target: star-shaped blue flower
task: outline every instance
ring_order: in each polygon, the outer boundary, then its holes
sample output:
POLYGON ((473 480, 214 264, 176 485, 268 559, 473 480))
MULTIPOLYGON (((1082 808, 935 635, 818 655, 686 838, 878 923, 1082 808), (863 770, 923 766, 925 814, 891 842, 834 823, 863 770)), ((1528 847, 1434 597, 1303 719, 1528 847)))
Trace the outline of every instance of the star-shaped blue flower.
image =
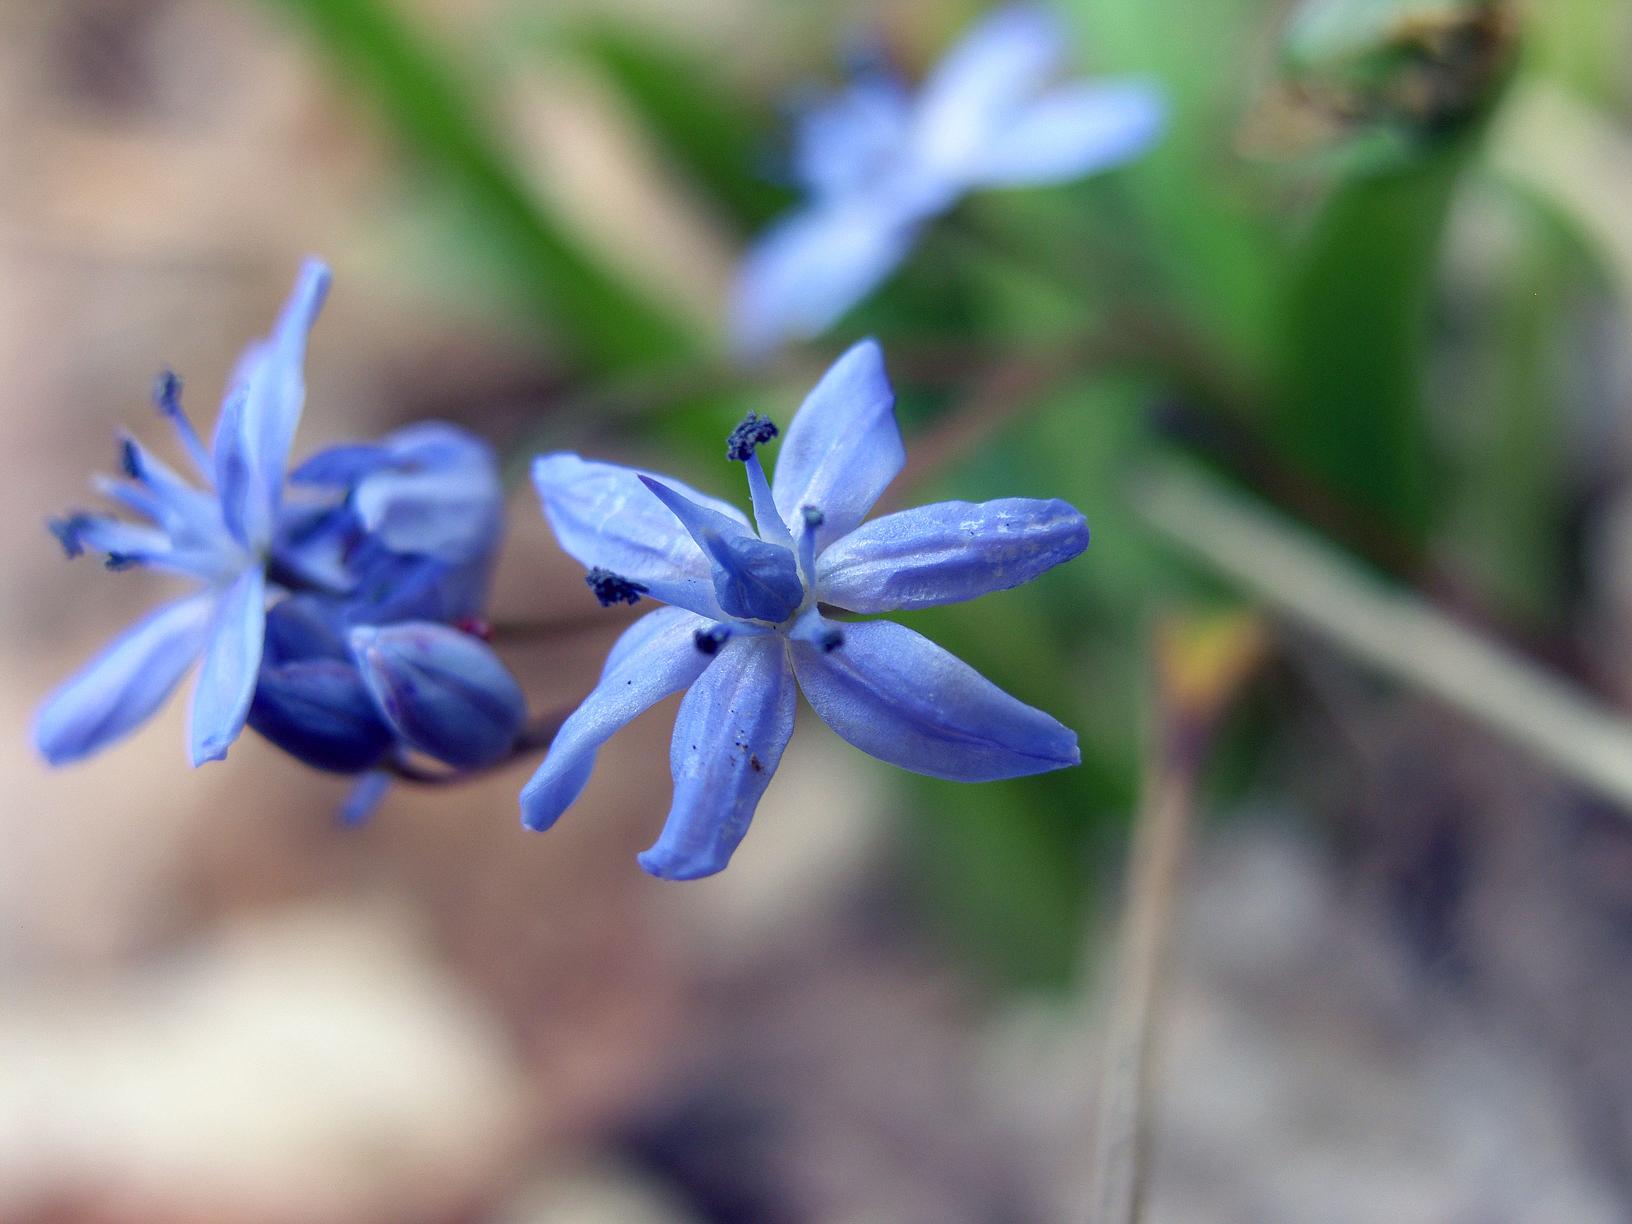
POLYGON ((1165 110, 1156 88, 1141 80, 1059 81, 1067 43, 1051 13, 1025 5, 998 10, 977 23, 935 68, 914 97, 894 75, 875 68, 803 117, 795 141, 795 174, 810 197, 806 205, 772 226, 751 248, 738 275, 732 309, 732 332, 743 355, 757 357, 785 340, 818 335, 880 284, 909 252, 923 223, 948 209, 970 190, 1041 185, 1072 180, 1125 161, 1145 149, 1158 136, 1165 110))
POLYGON ((599 748, 618 728, 667 695, 685 689, 672 740, 673 803, 661 836, 639 859, 648 872, 669 879, 696 879, 722 870, 742 837, 793 731, 796 687, 839 736, 879 759, 931 776, 968 781, 1016 777, 1079 763, 1076 735, 1049 715, 1025 705, 914 631, 886 620, 835 621, 823 609, 866 614, 952 603, 1020 585, 1082 552, 1090 537, 1085 519, 1063 501, 1023 499, 939 503, 863 521, 906 457, 881 352, 869 339, 842 356, 805 400, 781 444, 774 482, 768 482, 755 448, 777 433, 770 421, 751 415, 730 437, 728 457, 745 463, 757 532, 739 510, 666 477, 560 453, 537 457, 532 473, 546 516, 564 549, 590 569, 589 583, 604 604, 651 598, 670 605, 638 619, 613 646, 597 686, 562 726, 546 758, 520 796, 524 824, 548 829, 584 788, 599 748))
POLYGON ((146 523, 126 521, 104 514, 76 513, 51 525, 70 557, 87 550, 104 553, 110 568, 149 567, 184 576, 200 584, 193 593, 157 609, 116 640, 50 697, 37 715, 34 731, 37 748, 51 763, 59 765, 87 756, 128 733, 156 711, 196 660, 203 660, 191 710, 190 751, 194 765, 223 757, 244 726, 255 686, 265 631, 267 583, 282 506, 285 466, 305 397, 303 370, 307 338, 331 282, 328 268, 316 261, 306 262, 271 334, 247 347, 229 382, 213 439, 207 448, 181 410, 179 381, 166 374, 156 387, 156 402, 174 426, 202 487, 192 484, 128 437, 122 445, 123 480, 101 478, 98 490, 146 523))

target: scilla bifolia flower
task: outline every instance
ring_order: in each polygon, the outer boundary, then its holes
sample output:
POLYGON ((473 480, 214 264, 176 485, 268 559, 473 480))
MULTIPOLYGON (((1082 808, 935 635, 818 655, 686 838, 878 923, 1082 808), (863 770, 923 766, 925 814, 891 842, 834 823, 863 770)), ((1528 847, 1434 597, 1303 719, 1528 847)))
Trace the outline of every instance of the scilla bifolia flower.
POLYGON ((670 693, 685 689, 670 750, 674 800, 660 839, 639 858, 647 872, 685 880, 721 871, 739 842, 792 734, 796 686, 839 736, 879 759, 931 776, 970 781, 1015 777, 1074 765, 1080 760, 1075 734, 1047 714, 1025 705, 925 638, 889 620, 835 621, 823 609, 868 614, 949 603, 1020 585, 1082 552, 1090 537, 1083 516, 1062 501, 1021 499, 936 504, 862 521, 905 461, 880 348, 866 340, 836 361, 788 426, 772 481, 768 481, 756 450, 778 432, 768 420, 750 414, 728 440, 728 457, 745 465, 754 519, 671 478, 560 453, 536 458, 532 474, 547 518, 565 550, 590 569, 589 584, 604 605, 650 598, 669 605, 636 621, 612 648, 597 686, 561 727, 544 762, 521 794, 522 816, 528 828, 548 829, 585 787, 598 748, 621 726, 670 693))
POLYGON ((158 381, 155 402, 174 427, 200 484, 194 486, 127 436, 120 455, 125 479, 101 478, 96 485, 107 498, 147 522, 133 522, 98 513, 76 513, 51 524, 69 557, 88 550, 103 553, 110 569, 150 566, 197 582, 196 591, 147 615, 53 694, 39 711, 34 730, 37 747, 55 765, 86 757, 131 731, 156 711, 195 661, 204 660, 191 709, 190 752, 194 765, 222 758, 245 724, 262 655, 268 576, 282 501, 285 465, 304 401, 303 367, 307 338, 330 283, 329 270, 317 261, 307 262, 270 336, 249 346, 232 374, 211 444, 206 446, 181 410, 179 381, 167 374, 158 381))
POLYGON ((302 369, 306 339, 330 282, 325 266, 308 261, 271 336, 247 349, 231 381, 212 444, 206 447, 181 411, 179 381, 167 374, 157 383, 156 404, 171 420, 204 487, 194 487, 130 439, 123 444, 124 481, 102 478, 97 488, 148 523, 78 512, 51 525, 69 555, 99 550, 113 570, 146 565, 195 579, 201 589, 149 615, 47 700, 36 721, 35 734, 40 751, 56 765, 88 755, 133 729, 153 713, 200 654, 205 664, 194 700, 191 738, 194 764, 221 757, 247 723, 289 754, 320 769, 366 776, 348 810, 358 817, 378 798, 386 770, 419 753, 459 772, 489 764, 511 750, 523 728, 526 710, 518 686, 484 642, 459 626, 480 616, 502 531, 502 493, 496 460, 487 444, 450 425, 429 422, 397 431, 376 443, 341 446, 320 453, 284 476, 304 397, 302 369))
POLYGON ((1134 157, 1157 137, 1163 118, 1162 98, 1151 85, 1137 81, 1058 80, 1066 55, 1065 37, 1050 14, 1039 8, 1016 6, 997 11, 976 24, 933 70, 915 96, 891 72, 874 66, 841 92, 806 113, 795 137, 794 170, 809 202, 774 225, 753 244, 740 270, 732 306, 732 330, 744 356, 759 356, 784 340, 818 335, 879 285, 906 256, 924 222, 950 209, 964 195, 977 189, 1037 186, 1076 179, 1134 157))

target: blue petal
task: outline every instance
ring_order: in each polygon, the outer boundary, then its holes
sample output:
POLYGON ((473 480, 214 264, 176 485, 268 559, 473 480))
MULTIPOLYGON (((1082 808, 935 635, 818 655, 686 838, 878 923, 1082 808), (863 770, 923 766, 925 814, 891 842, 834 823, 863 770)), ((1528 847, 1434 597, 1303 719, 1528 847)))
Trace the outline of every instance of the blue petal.
POLYGON ((393 744, 393 733, 380 716, 368 690, 353 662, 319 658, 262 668, 248 716, 248 725, 282 750, 316 769, 353 774, 376 766, 393 744))
POLYGON ((352 504, 365 529, 377 535, 386 546, 396 552, 418 554, 455 564, 485 555, 497 547, 502 527, 502 495, 495 470, 491 475, 465 472, 379 472, 365 479, 355 490, 352 504))
POLYGON ((249 346, 237 365, 215 434, 214 449, 224 517, 237 538, 248 547, 261 547, 270 539, 280 500, 288 457, 305 399, 304 366, 307 339, 331 283, 328 267, 315 260, 307 260, 270 336, 249 346))
POLYGON ((966 664, 913 631, 885 620, 841 625, 844 643, 829 652, 797 640, 790 647, 799 684, 813 709, 845 740, 879 759, 922 774, 962 781, 978 781, 1021 776, 1074 765, 1080 761, 1075 734, 1050 716, 1008 695, 966 664))
POLYGON ((325 449, 309 457, 290 473, 288 479, 291 484, 322 486, 349 486, 377 470, 390 464, 392 459, 390 450, 382 444, 346 444, 325 449))
POLYGON ((758 237, 747 252, 738 271, 731 304, 730 327, 737 353, 748 360, 760 359, 786 341, 811 338, 823 332, 880 285, 905 258, 914 241, 921 211, 906 208, 889 194, 878 193, 820 203, 779 220, 758 237))
POLYGON ((257 566, 244 570, 218 598, 213 625, 191 710, 190 745, 193 766, 224 758, 231 743, 237 738, 245 724, 263 651, 265 631, 265 576, 257 566))
POLYGON ((483 562, 456 567, 429 558, 382 553, 359 567, 356 588, 342 602, 348 620, 355 624, 384 624, 407 620, 425 620, 449 623, 480 614, 486 602, 490 566, 483 562))
POLYGON ((1124 161, 1144 151, 1160 133, 1166 111, 1160 90, 1147 83, 1126 81, 1109 83, 1082 83, 1056 88, 1021 110, 971 166, 971 178, 976 185, 996 187, 1023 187, 1071 180, 1124 161))
POLYGON ((34 721, 34 741, 39 752, 52 764, 60 766, 92 754, 130 732, 158 709, 202 650, 211 621, 212 599, 203 593, 163 606, 126 631, 46 700, 34 721))
MULTIPOLYGON (((533 463, 533 478, 547 518, 563 549, 587 568, 601 568, 655 590, 656 584, 680 582, 682 587, 659 597, 718 620, 725 616, 713 597, 711 568, 705 555, 672 514, 640 481, 645 471, 613 464, 588 462, 570 452, 538 456, 533 463)), ((745 526, 748 520, 733 505, 707 496, 670 477, 658 478, 687 498, 745 526)))
POLYGON ((1039 7, 1019 5, 996 11, 975 24, 926 79, 920 96, 914 147, 923 172, 954 179, 966 176, 973 164, 1004 138, 1006 129, 1023 105, 1038 95, 1061 66, 1065 43, 1054 16, 1039 7))
POLYGON ((671 769, 674 781, 673 804, 657 843, 638 857, 642 867, 655 876, 675 880, 696 879, 722 870, 746 832, 758 802, 767 787, 793 731, 796 690, 783 641, 775 635, 731 639, 682 700, 671 745, 671 769))
POLYGON ((526 721, 525 699, 517 683, 491 649, 474 636, 449 627, 425 622, 409 622, 381 627, 354 628, 349 639, 364 680, 382 716, 408 745, 457 768, 474 768, 493 763, 511 750, 526 721))
POLYGON ((387 461, 357 475, 350 502, 364 529, 394 552, 425 555, 455 565, 473 562, 495 551, 502 529, 503 494, 496 457, 488 444, 464 430, 441 422, 425 422, 391 433, 380 447, 387 461))
POLYGON ((785 522, 799 522, 803 508, 812 506, 824 515, 815 537, 817 551, 857 527, 904 463, 905 451, 894 414, 894 396, 884 368, 883 355, 876 341, 869 339, 856 344, 835 362, 804 402, 784 434, 773 481, 775 503, 785 522))
POLYGON ((667 506, 711 560, 715 592, 720 606, 729 616, 780 622, 790 616, 805 598, 792 549, 765 542, 735 521, 690 501, 653 478, 641 477, 644 484, 667 506))
POLYGON ((230 390, 223 401, 212 448, 215 465, 215 480, 222 519, 235 540, 244 547, 253 547, 261 528, 262 516, 267 510, 260 495, 255 455, 252 447, 253 435, 247 416, 248 393, 246 387, 238 386, 230 390))
POLYGON ((956 501, 915 508, 868 521, 821 553, 817 563, 818 600, 854 612, 873 613, 951 603, 1018 586, 1082 552, 1090 540, 1084 516, 1060 500, 1002 499, 980 504, 956 501))
POLYGON ((909 127, 909 98, 898 80, 874 72, 802 113, 795 135, 794 167, 799 180, 813 193, 820 196, 847 194, 867 187, 898 158, 909 127))
POLYGON ((351 656, 345 638, 346 625, 342 609, 337 601, 309 595, 296 595, 277 601, 267 613, 262 664, 274 666, 290 662, 326 659, 350 664, 351 656))
POLYGON ((521 793, 522 821, 527 828, 541 831, 549 828, 580 794, 590 775, 599 748, 620 728, 663 698, 692 684, 713 660, 696 647, 695 634, 712 622, 677 608, 665 608, 646 615, 625 631, 611 652, 599 683, 556 733, 547 756, 521 793))
POLYGON ((353 585, 355 577, 353 563, 360 532, 354 516, 339 499, 326 503, 282 507, 271 550, 275 571, 292 576, 295 585, 336 594, 343 593, 353 585))

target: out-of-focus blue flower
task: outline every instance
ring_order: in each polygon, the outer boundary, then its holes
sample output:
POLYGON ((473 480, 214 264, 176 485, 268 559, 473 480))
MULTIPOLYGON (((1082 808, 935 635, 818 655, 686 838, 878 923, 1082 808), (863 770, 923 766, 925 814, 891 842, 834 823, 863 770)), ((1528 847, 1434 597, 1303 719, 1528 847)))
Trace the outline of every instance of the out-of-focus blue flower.
POLYGON ((256 682, 263 646, 268 569, 281 512, 285 465, 304 401, 304 361, 307 338, 329 286, 330 271, 318 261, 306 262, 271 334, 245 350, 229 382, 213 438, 207 448, 181 410, 179 380, 162 376, 154 398, 174 427, 203 488, 189 483, 129 437, 122 444, 123 480, 101 478, 97 487, 106 497, 145 522, 133 522, 105 514, 75 513, 51 525, 70 557, 87 550, 103 553, 110 568, 152 567, 197 581, 197 591, 146 616, 49 697, 37 716, 33 734, 40 752, 55 765, 83 758, 125 735, 157 710, 195 660, 204 660, 191 708, 190 751, 194 765, 223 757, 244 726, 256 682))
POLYGON ((785 340, 817 335, 880 284, 907 255, 923 222, 949 209, 964 193, 983 188, 1022 187, 1068 181, 1120 163, 1143 151, 1159 133, 1165 108, 1156 87, 1140 80, 1061 81, 1066 41, 1051 13, 1024 4, 996 11, 977 23, 931 73, 915 96, 885 70, 871 69, 834 97, 806 112, 797 134, 794 164, 809 202, 771 227, 752 246, 739 273, 732 308, 732 333, 744 356, 757 357, 785 340))
POLYGON ((864 613, 946 604, 1019 585, 1083 551, 1090 535, 1082 515, 1062 501, 1021 499, 932 505, 863 521, 905 459, 879 346, 864 340, 839 359, 805 400, 782 442, 774 480, 768 482, 755 449, 778 432, 770 422, 752 415, 730 437, 728 456, 745 464, 755 526, 739 510, 670 478, 561 453, 537 457, 532 471, 545 514, 564 549, 590 569, 590 584, 604 604, 650 598, 670 605, 635 621, 612 649, 596 687, 560 729, 544 762, 521 794, 522 819, 530 829, 547 829, 582 791, 600 746, 621 726, 668 694, 685 689, 672 742, 673 803, 661 836, 639 861, 654 876, 687 880, 721 871, 744 833, 793 731, 796 684, 819 715, 844 739, 883 760, 927 775, 969 781, 1014 777, 1077 764, 1076 735, 1049 715, 1023 704, 914 631, 888 621, 836 622, 821 607, 864 613))

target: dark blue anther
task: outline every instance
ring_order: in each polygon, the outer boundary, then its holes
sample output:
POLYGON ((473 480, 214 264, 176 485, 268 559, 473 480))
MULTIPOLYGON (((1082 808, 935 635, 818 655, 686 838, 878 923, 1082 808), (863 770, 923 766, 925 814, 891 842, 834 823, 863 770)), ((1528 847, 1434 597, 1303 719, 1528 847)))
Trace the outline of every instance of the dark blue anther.
POLYGON ((717 624, 704 629, 699 629, 694 632, 694 642, 697 650, 707 656, 714 656, 731 635, 731 629, 725 625, 717 624))
POLYGON ((606 607, 620 603, 635 604, 648 589, 643 585, 633 582, 600 567, 595 567, 587 575, 585 581, 594 593, 601 606, 606 607))
POLYGON ((801 512, 803 520, 806 526, 813 529, 822 526, 825 522, 825 515, 816 507, 807 505, 802 508, 801 512))
POLYGON ((831 653, 839 648, 844 644, 845 636, 841 630, 835 629, 829 629, 821 634, 816 643, 824 653, 831 653))
POLYGON ((141 462, 139 449, 134 440, 126 438, 121 442, 120 460, 122 469, 129 478, 136 480, 143 479, 141 462))
POLYGON ((104 564, 106 569, 117 572, 132 568, 142 563, 140 558, 132 555, 115 553, 110 553, 105 556, 104 564))
POLYGON ((165 368, 156 377, 153 384, 152 397, 154 405, 159 411, 170 417, 179 417, 182 411, 180 401, 183 382, 173 370, 165 368))
POLYGON ((769 418, 750 412, 733 430, 728 438, 727 457, 732 461, 745 462, 754 454, 757 447, 778 436, 779 430, 769 418))
POLYGON ((81 535, 87 521, 87 516, 81 513, 74 513, 64 518, 54 518, 47 521, 48 529, 61 545, 66 556, 71 559, 83 555, 84 547, 81 535))

